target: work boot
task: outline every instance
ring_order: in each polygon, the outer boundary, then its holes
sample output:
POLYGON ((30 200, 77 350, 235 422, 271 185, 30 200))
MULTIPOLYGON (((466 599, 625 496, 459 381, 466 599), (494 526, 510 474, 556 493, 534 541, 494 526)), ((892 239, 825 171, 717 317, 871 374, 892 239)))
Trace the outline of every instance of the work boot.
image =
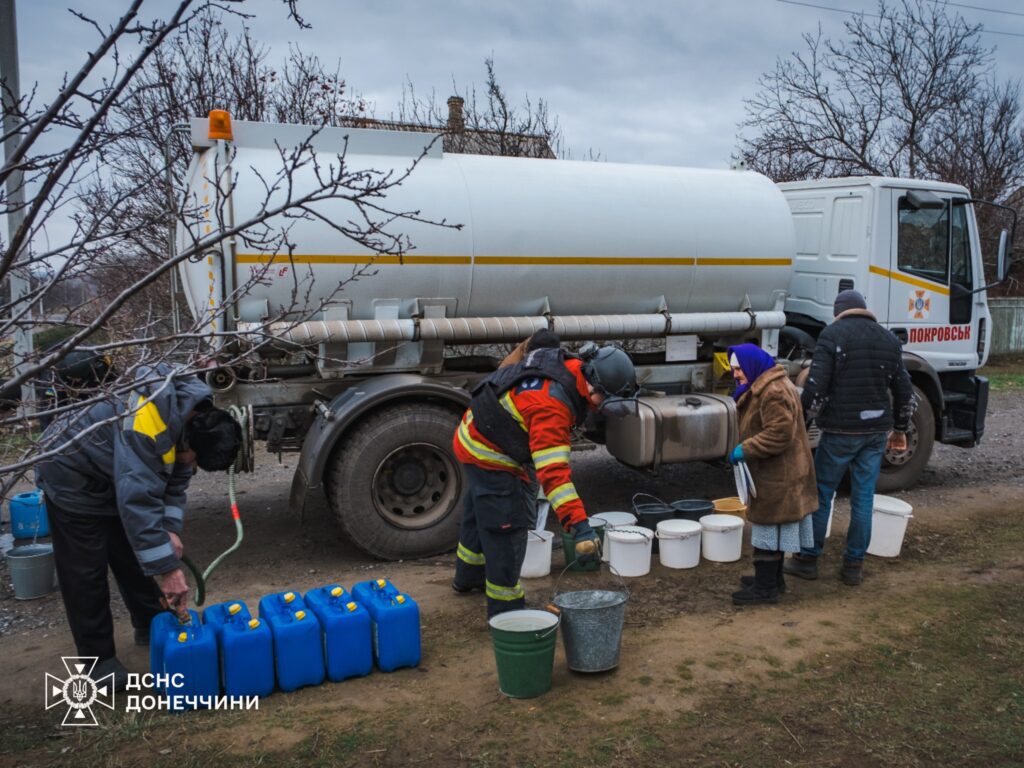
POLYGON ((118 659, 114 656, 98 662, 90 675, 93 681, 98 682, 108 675, 113 674, 113 690, 118 692, 126 690, 129 672, 118 659))
POLYGON ((783 568, 784 573, 808 580, 816 580, 818 577, 818 572, 817 557, 797 553, 785 561, 783 568))
POLYGON ((851 586, 860 586, 863 580, 862 562, 856 561, 852 561, 844 559, 839 575, 844 584, 851 586))
POLYGON ((150 627, 136 627, 134 630, 134 644, 137 646, 148 646, 150 643, 150 627))
POLYGON ((774 552, 763 554, 755 553, 754 558, 754 576, 751 584, 732 594, 732 601, 734 605, 774 604, 778 602, 779 594, 776 583, 777 579, 777 561, 782 553, 774 552))
POLYGON ((484 584, 465 586, 458 584, 454 579, 451 584, 451 587, 454 592, 461 595, 470 594, 474 592, 483 592, 485 588, 484 584))

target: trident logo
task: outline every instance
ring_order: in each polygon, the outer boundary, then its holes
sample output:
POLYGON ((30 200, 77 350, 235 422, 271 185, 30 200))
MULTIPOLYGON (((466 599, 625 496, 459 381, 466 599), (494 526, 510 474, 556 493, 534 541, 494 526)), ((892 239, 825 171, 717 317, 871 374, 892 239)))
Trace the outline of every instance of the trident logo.
POLYGON ((45 676, 45 701, 47 710, 62 704, 68 708, 62 726, 94 726, 99 725, 92 711, 92 704, 98 704, 109 709, 114 709, 113 673, 95 681, 90 676, 98 661, 97 657, 61 657, 68 674, 68 678, 62 679, 48 673, 45 676))

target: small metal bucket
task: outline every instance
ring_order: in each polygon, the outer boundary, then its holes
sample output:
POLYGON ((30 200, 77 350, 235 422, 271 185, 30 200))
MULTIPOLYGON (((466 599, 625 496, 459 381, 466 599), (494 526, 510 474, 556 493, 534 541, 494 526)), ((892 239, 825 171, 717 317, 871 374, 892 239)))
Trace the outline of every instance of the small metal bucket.
POLYGON ((618 577, 623 591, 603 589, 558 593, 558 582, 552 601, 559 611, 562 619, 562 635, 568 666, 573 671, 591 673, 608 671, 618 667, 624 619, 625 606, 629 597, 628 589, 620 576, 610 569, 618 577))
POLYGON ((51 544, 31 544, 13 548, 7 554, 8 566, 16 599, 27 600, 39 598, 53 591, 56 585, 56 576, 53 549, 51 544))

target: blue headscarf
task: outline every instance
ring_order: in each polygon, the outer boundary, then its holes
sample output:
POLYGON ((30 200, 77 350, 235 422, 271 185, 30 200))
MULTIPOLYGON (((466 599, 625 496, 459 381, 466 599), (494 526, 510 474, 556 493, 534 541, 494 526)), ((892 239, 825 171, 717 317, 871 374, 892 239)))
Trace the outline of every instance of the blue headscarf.
POLYGON ((740 345, 729 347, 727 351, 731 366, 731 359, 734 354, 740 367, 747 379, 747 384, 738 385, 732 396, 737 402, 743 394, 749 390, 758 377, 776 365, 775 359, 769 354, 755 344, 746 343, 740 345))

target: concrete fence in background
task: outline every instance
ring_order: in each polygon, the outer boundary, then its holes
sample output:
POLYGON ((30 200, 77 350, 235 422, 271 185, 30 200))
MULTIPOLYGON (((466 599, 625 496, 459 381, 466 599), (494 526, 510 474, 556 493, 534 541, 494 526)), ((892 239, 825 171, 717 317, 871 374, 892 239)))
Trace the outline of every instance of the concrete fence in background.
POLYGON ((990 354, 1017 354, 1024 353, 1024 298, 1016 297, 1012 298, 997 298, 989 299, 989 306, 992 317, 992 329, 990 354))

